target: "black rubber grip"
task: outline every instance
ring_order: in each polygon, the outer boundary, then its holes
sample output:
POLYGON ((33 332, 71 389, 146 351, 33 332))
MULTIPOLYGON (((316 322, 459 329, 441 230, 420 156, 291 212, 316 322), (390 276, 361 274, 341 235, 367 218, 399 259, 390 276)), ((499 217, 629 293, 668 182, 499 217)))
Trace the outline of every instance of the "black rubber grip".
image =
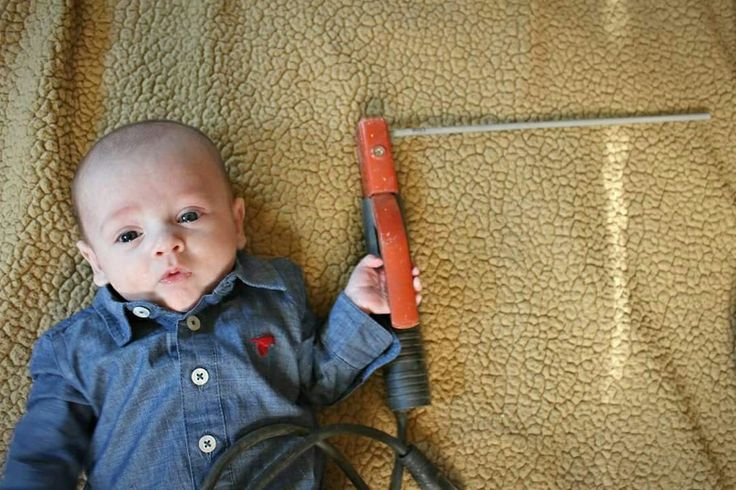
POLYGON ((402 330, 394 330, 401 343, 401 351, 398 357, 384 368, 384 376, 389 406, 394 410, 403 411, 414 408, 429 405, 431 401, 430 396, 429 383, 421 337, 420 326, 402 330))

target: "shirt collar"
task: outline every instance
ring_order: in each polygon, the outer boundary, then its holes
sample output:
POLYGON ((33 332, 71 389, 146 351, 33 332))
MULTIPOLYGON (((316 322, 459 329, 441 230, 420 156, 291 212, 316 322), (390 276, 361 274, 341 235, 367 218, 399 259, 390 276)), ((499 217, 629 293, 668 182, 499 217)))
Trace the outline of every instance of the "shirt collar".
POLYGON ((286 291, 286 286, 281 276, 270 262, 247 255, 242 252, 238 252, 233 270, 223 278, 213 290, 201 298, 192 309, 186 312, 176 312, 146 301, 126 301, 110 286, 99 288, 91 306, 103 318, 114 341, 120 346, 127 344, 131 339, 132 335, 130 316, 134 315, 134 309, 138 312, 146 311, 149 319, 155 320, 159 323, 173 325, 193 314, 213 304, 219 303, 221 299, 231 293, 237 280, 250 287, 286 291))
POLYGON ((281 275, 272 264, 270 261, 257 258, 248 255, 243 252, 238 252, 236 259, 236 264, 233 273, 243 282, 248 285, 253 287, 285 291, 288 289, 281 275))

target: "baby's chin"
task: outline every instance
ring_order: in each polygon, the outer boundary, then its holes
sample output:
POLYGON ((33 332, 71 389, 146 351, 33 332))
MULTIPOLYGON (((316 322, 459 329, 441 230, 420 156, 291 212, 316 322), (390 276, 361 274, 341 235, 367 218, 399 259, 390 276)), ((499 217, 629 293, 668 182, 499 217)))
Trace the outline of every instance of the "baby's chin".
POLYGON ((191 310, 205 293, 190 292, 186 293, 162 295, 152 294, 119 294, 127 301, 146 301, 175 312, 183 313, 191 310))
POLYGON ((153 302, 170 310, 182 313, 191 310, 196 305, 199 300, 206 292, 197 293, 183 294, 175 294, 162 296, 158 300, 153 302))
POLYGON ((192 309, 196 304, 199 298, 195 299, 197 300, 186 302, 174 302, 156 303, 170 310, 182 313, 186 312, 192 309))
POLYGON ((160 281, 149 291, 128 292, 127 294, 121 294, 127 301, 140 300, 147 301, 175 312, 184 313, 192 309, 199 301, 202 297, 211 292, 219 282, 219 277, 215 280, 203 282, 195 280, 198 276, 187 273, 180 276, 170 278, 166 281, 160 281))

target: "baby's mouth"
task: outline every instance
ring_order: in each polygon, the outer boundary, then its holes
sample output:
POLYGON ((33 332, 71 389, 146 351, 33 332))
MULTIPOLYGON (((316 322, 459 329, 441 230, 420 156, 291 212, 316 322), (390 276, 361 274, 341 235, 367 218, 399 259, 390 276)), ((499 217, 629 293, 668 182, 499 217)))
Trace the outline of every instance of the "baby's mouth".
POLYGON ((160 282, 164 284, 173 284, 185 280, 191 276, 191 272, 190 272, 177 268, 168 271, 161 277, 160 282))

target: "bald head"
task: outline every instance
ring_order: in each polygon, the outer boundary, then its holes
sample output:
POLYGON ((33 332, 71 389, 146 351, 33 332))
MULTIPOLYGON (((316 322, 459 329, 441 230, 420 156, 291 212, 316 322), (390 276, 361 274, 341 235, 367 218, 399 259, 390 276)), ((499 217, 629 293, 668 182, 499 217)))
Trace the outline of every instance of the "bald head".
POLYGON ((214 143, 198 129, 178 122, 165 120, 152 120, 134 123, 117 128, 96 142, 80 163, 72 183, 72 197, 74 213, 82 235, 86 236, 84 224, 85 194, 89 194, 88 184, 92 175, 108 171, 112 167, 129 166, 131 171, 140 171, 135 167, 139 164, 141 155, 165 151, 173 146, 185 147, 202 152, 210 158, 203 158, 202 165, 216 165, 218 174, 225 184, 228 197, 232 199, 232 192, 224 164, 214 143))

